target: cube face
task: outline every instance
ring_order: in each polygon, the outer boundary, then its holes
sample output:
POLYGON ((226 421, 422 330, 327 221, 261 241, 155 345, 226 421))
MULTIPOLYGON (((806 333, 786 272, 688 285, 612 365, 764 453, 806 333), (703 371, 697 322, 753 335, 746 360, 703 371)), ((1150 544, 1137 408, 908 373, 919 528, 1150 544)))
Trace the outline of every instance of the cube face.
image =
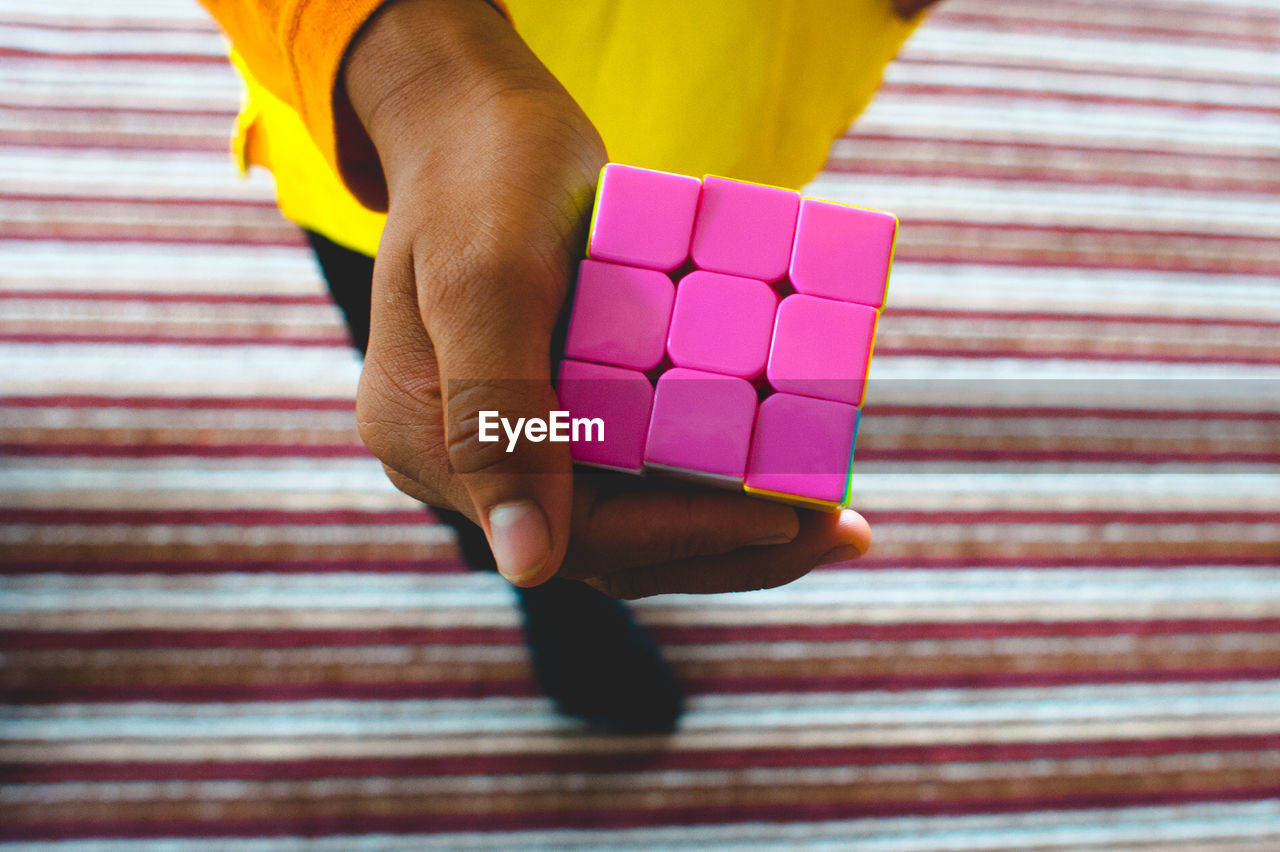
POLYGON ((867 305, 877 309, 883 307, 896 236, 898 220, 893 214, 806 198, 801 204, 789 268, 789 280, 799 293, 867 305))
POLYGON ((746 491, 786 499, 816 508, 833 509, 844 505, 847 497, 859 412, 856 407, 843 403, 777 392, 762 402, 757 413, 745 485, 746 491))
POLYGON ((777 296, 764 281, 698 270, 687 275, 678 285, 667 342, 667 351, 676 366, 721 373, 742 378, 754 378, 764 372, 777 305, 777 296))
POLYGON ((701 183, 695 178, 610 163, 602 171, 597 193, 588 246, 588 256, 593 259, 671 272, 687 260, 701 183))
POLYGON ((794 294, 784 299, 777 312, 767 372, 769 384, 779 391, 844 402, 855 406, 862 405, 877 321, 877 312, 871 307, 798 294, 794 294))
POLYGON ((642 472, 644 448, 653 396, 653 387, 641 372, 566 359, 561 362, 557 390, 560 403, 572 419, 598 419, 602 422, 603 440, 585 440, 595 435, 584 429, 580 432, 582 439, 569 442, 571 453, 576 462, 608 469, 632 473, 642 472))
POLYGON ((565 346, 565 354, 568 358, 614 365, 644 371, 656 367, 663 359, 675 288, 669 277, 658 271, 584 259, 580 266, 565 346))
POLYGON ((644 458, 646 467, 691 478, 742 487, 757 404, 756 389, 748 382, 739 378, 676 367, 659 377, 654 398, 644 458))
POLYGON ((701 269, 769 281, 778 281, 787 274, 796 222, 801 200, 800 193, 778 188, 710 176, 704 178, 693 234, 691 252, 694 263, 701 269))
POLYGON ((560 401, 572 420, 598 418, 604 429, 603 441, 587 432, 570 444, 574 459, 582 464, 630 473, 650 473, 705 483, 825 511, 848 505, 854 443, 897 230, 893 214, 800 197, 796 192, 714 177, 697 179, 611 164, 602 171, 588 249, 574 295, 559 382, 560 401), (679 268, 683 277, 673 285, 670 273, 679 268))

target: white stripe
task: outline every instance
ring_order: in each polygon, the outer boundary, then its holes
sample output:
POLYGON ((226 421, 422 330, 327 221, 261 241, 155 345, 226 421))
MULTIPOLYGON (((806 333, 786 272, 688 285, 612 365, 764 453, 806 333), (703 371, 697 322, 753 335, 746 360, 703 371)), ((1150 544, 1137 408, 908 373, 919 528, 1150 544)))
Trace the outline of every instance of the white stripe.
POLYGON ((5 9, 8 13, 33 15, 45 20, 62 18, 83 19, 101 18, 105 23, 131 19, 189 22, 193 21, 208 22, 208 15, 193 0, 113 0, 109 3, 87 4, 79 0, 5 0, 5 9))
MULTIPOLYGON (((191 323, 206 326, 212 331, 218 326, 252 324, 258 326, 313 327, 313 334, 329 334, 340 329, 340 316, 336 307, 330 305, 248 304, 225 304, 213 305, 140 299, 129 301, 105 301, 94 299, 6 299, 0 302, 0 318, 7 322, 88 322, 101 323, 104 331, 109 331, 111 323, 191 323)), ((270 330, 263 332, 264 342, 270 342, 270 330)))
MULTIPOLYGON (((146 30, 116 30, 108 33, 68 29, 53 30, 42 28, 0 23, 0 44, 11 49, 53 54, 82 53, 110 55, 117 54, 175 54, 204 57, 226 57, 226 44, 210 18, 207 32, 180 31, 156 29, 146 30)), ((83 65, 80 72, 87 77, 91 76, 91 70, 83 65)), ((172 63, 180 68, 182 64, 172 63)))
MULTIPOLYGON (((73 186, 75 196, 114 198, 221 200, 273 202, 274 197, 273 182, 265 172, 253 171, 247 180, 239 180, 230 154, 225 152, 130 150, 77 150, 50 152, 38 149, 8 147, 0 149, 0 167, 8 176, 5 186, 7 193, 63 195, 73 186)), ((184 217, 200 211, 195 208, 184 212, 184 217)))
POLYGON ((60 108, 80 107, 88 109, 105 108, 163 110, 171 109, 226 113, 230 132, 230 119, 239 109, 243 85, 227 64, 178 66, 173 63, 121 60, 98 63, 90 74, 82 61, 45 58, 24 58, 6 57, 4 65, 0 66, 0 102, 40 108, 56 103, 60 108))
POLYGON ((141 409, 117 407, 65 407, 57 404, 38 408, 10 409, 0 426, 56 431, 73 429, 114 430, 157 429, 204 429, 233 432, 245 430, 302 430, 350 432, 355 428, 354 405, 344 410, 272 410, 268 408, 219 409, 202 407, 197 403, 190 407, 163 409, 141 409))
POLYGON ((1069 319, 1073 313, 1126 313, 1186 317, 1209 321, 1219 317, 1256 320, 1280 320, 1280 291, 1269 278, 1258 276, 1209 275, 1173 272, 1093 270, 991 266, 972 264, 927 264, 902 261, 894 263, 887 306, 888 318, 896 308, 920 308, 945 310, 1048 311, 1069 319))
POLYGON ((806 192, 816 197, 894 212, 904 221, 941 219, 969 223, 1129 228, 1145 231, 1190 231, 1200 234, 1244 235, 1280 239, 1280 200, 1263 196, 1213 192, 1134 188, 1085 187, 1024 181, 1014 184, 975 179, 865 175, 828 173, 808 185, 806 192))
POLYGON ((1242 803, 1214 802, 1161 807, 1055 811, 1045 810, 1023 813, 881 818, 797 823, 742 823, 624 829, 567 829, 429 834, 373 834, 307 838, 285 837, 234 839, 213 838, 116 841, 107 839, 34 844, 5 844, 0 847, 15 852, 135 852, 416 852, 420 850, 554 850, 568 852, 649 852, 743 852, 747 850, 858 850, 862 852, 1019 852, 1026 850, 1065 850, 1133 848, 1136 844, 1192 842, 1203 845, 1218 840, 1242 839, 1255 842, 1280 835, 1280 801, 1268 800, 1242 803))
POLYGON ((304 248, 291 246, 138 244, 126 242, 76 243, 31 240, 0 243, 0 290, 118 291, 219 293, 257 295, 321 295, 324 291, 315 262, 304 248))
POLYGON ((229 347, 165 345, 86 345, 0 344, 0 362, 7 366, 0 380, 0 393, 27 395, 87 394, 127 395, 290 396, 333 398, 354 398, 360 367, 356 355, 342 344, 323 348, 258 345, 229 347))
MULTIPOLYGON (((1098 105, 1085 110, 1075 104, 997 99, 926 96, 896 97, 889 93, 873 101, 856 122, 855 132, 889 136, 905 134, 941 139, 979 140, 993 142, 1037 141, 1045 144, 1104 147, 1137 146, 1163 151, 1183 145, 1202 155, 1218 149, 1240 156, 1273 156, 1277 141, 1274 121, 1257 120, 1232 114, 1212 113, 1190 122, 1182 110, 1098 105)), ((849 140, 841 140, 833 153, 847 156, 849 140)))
MULTIPOLYGON (((1072 608, 1128 604, 1128 617, 1145 617, 1140 605, 1239 603, 1238 618, 1250 617, 1249 607, 1280 607, 1280 574, 1268 568, 1195 567, 1160 569, 1017 569, 928 571, 822 571, 780 588, 732 596, 675 598, 641 603, 641 610, 661 623, 738 623, 758 617, 773 620, 779 612, 798 608, 812 610, 813 623, 871 622, 892 623, 894 610, 927 610, 943 617, 968 608, 972 620, 984 620, 1004 605, 1058 607, 1061 613, 1052 620, 1074 618, 1066 613, 1072 608)), ((69 610, 106 612, 125 610, 297 610, 304 612, 369 610, 432 611, 505 606, 511 591, 496 577, 402 573, 242 574, 228 572, 197 579, 179 576, 23 574, 0 577, 0 611, 13 614, 69 610)))
MULTIPOLYGON (((806 767, 606 772, 590 773, 592 792, 653 792, 665 799, 678 791, 717 789, 787 788, 945 782, 964 783, 1022 778, 1035 779, 1206 772, 1236 770, 1263 771, 1280 768, 1280 752, 1229 752, 1078 759, 975 762, 953 762, 941 767, 931 763, 806 767)), ((246 799, 276 801, 405 796, 566 793, 565 775, 550 772, 495 775, 453 775, 383 778, 333 778, 298 780, 231 780, 140 782, 73 782, 29 785, 0 790, 0 805, 67 805, 86 800, 94 802, 198 801, 225 802, 246 799)))
POLYGON ((332 545, 373 542, 383 545, 448 545, 453 543, 453 533, 448 527, 427 523, 425 514, 422 522, 411 524, 378 524, 374 525, 326 524, 291 525, 285 524, 255 525, 202 524, 194 525, 136 525, 16 524, 0 525, 0 545, 63 545, 106 546, 125 544, 161 546, 214 546, 219 545, 268 546, 281 544, 332 545))
MULTIPOLYGON (((888 65, 883 76, 887 83, 952 87, 994 87, 1035 96, 1045 93, 1166 100, 1198 104, 1205 103, 1226 106, 1244 106, 1274 109, 1280 108, 1280 88, 1250 86, 1246 84, 1108 76, 1104 73, 1084 74, 1047 69, 1003 68, 987 66, 940 65, 903 62, 888 65)), ((1098 105, 1084 101, 1079 104, 1080 110, 1090 110, 1098 105)), ((972 97, 958 91, 956 97, 972 97)), ((1026 6, 1027 11, 1034 11, 1036 6, 1026 6)))
MULTIPOLYGON (((1219 683, 1171 683, 1002 688, 702 696, 694 698, 679 735, 686 747, 706 749, 719 733, 801 731, 815 727, 906 735, 914 729, 921 742, 929 742, 931 729, 1027 722, 1049 734, 1055 725, 1088 722, 1153 722, 1212 717, 1256 718, 1280 726, 1276 710, 1280 687, 1276 681, 1238 681, 1219 683)), ((140 741, 234 738, 310 739, 544 732, 574 725, 547 715, 546 699, 487 698, 383 701, 319 700, 198 704, 139 703, 27 705, 0 708, 0 729, 5 739, 93 744, 95 740, 140 741)), ((589 751, 627 746, 627 741, 598 735, 575 741, 576 750, 589 751)), ((797 742, 792 748, 813 747, 797 742)))
POLYGON ((1118 38, 1097 38, 1079 34, 1059 35, 990 31, 976 28, 940 26, 921 27, 907 44, 902 56, 913 58, 939 58, 981 61, 1055 62, 1090 68, 1141 72, 1186 74, 1190 72, 1225 73, 1271 81, 1280 80, 1280 63, 1276 63, 1274 53, 1266 48, 1243 44, 1228 47, 1179 43, 1162 39, 1145 40, 1137 36, 1118 38))

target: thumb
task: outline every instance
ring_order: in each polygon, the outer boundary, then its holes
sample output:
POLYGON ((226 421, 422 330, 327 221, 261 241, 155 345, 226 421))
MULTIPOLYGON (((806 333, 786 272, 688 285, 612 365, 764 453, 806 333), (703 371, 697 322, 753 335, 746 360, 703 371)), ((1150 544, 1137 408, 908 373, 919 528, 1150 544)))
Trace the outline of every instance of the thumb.
POLYGON ((429 335, 435 344, 441 382, 447 452, 450 464, 465 488, 503 576, 517 586, 534 586, 556 575, 568 545, 572 498, 572 465, 568 444, 551 440, 544 427, 559 403, 550 382, 551 338, 564 289, 543 290, 536 285, 516 283, 529 274, 523 270, 505 281, 471 280, 463 298, 449 298, 447 292, 423 311, 429 335))

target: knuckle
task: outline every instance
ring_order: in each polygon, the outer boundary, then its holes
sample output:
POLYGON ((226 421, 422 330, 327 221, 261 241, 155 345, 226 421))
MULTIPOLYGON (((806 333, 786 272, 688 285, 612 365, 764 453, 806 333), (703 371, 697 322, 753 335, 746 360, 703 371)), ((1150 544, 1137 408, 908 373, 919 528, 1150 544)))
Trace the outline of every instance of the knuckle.
POLYGON ((497 472, 506 467, 511 456, 501 435, 497 441, 480 441, 480 409, 469 410, 463 413, 452 414, 458 407, 452 400, 449 407, 451 412, 447 432, 447 455, 452 469, 459 474, 471 474, 497 472))

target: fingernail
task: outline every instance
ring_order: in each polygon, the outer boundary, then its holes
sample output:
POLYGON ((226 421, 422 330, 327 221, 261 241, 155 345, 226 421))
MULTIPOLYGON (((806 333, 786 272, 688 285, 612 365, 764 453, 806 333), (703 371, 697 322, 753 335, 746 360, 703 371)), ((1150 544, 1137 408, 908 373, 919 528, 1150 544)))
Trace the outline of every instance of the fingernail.
POLYGON ((829 551, 817 560, 817 565, 826 565, 836 563, 850 561, 858 558, 863 555, 862 551, 855 546, 850 544, 846 544, 837 547, 829 551))
POLYGON ((749 542, 746 546, 765 546, 789 543, 794 540, 795 536, 793 534, 779 533, 764 537, 760 539, 749 542))
POLYGON ((491 509, 488 516, 492 549, 499 572, 512 584, 519 585, 530 582, 544 567, 549 557, 551 548, 550 531, 544 514, 537 504, 528 499, 499 504, 491 509))

